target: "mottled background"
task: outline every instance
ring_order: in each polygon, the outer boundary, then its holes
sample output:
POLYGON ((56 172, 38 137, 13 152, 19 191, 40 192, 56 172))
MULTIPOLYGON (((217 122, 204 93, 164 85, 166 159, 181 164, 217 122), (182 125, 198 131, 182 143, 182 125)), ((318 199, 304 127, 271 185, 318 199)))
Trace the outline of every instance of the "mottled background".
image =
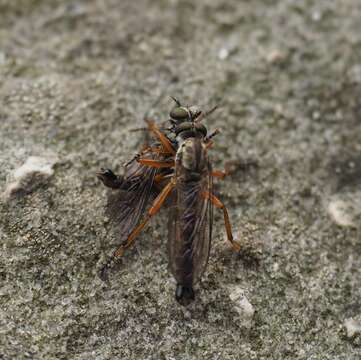
POLYGON ((82 1, 0 0, 0 214, 0 359, 359 359, 361 354, 361 252, 360 225, 361 203, 361 4, 360 0, 305 1, 246 1, 86 0, 82 1), (173 104, 167 95, 173 95, 188 103, 208 108, 219 102, 223 107, 206 121, 210 129, 223 129, 212 152, 214 166, 221 168, 226 160, 254 159, 259 166, 233 175, 217 188, 219 196, 228 206, 236 237, 245 245, 240 257, 232 253, 225 241, 221 215, 217 214, 210 263, 197 291, 197 299, 189 308, 180 307, 174 300, 175 283, 167 268, 165 210, 157 217, 111 273, 108 285, 97 277, 100 266, 115 247, 116 238, 103 211, 107 192, 93 174, 103 165, 121 172, 121 164, 140 147, 142 135, 128 130, 143 125, 142 118, 147 110, 157 119, 164 120, 173 104), (38 171, 29 165, 44 160, 38 171), (152 103, 164 93, 155 108, 152 103))

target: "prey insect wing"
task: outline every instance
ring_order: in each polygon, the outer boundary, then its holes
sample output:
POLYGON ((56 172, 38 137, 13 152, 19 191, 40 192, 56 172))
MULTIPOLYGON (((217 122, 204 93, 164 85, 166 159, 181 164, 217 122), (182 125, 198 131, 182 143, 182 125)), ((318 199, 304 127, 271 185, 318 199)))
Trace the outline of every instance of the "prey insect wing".
POLYGON ((135 162, 133 162, 125 174, 124 178, 127 184, 125 188, 122 188, 113 192, 109 195, 106 209, 106 213, 112 221, 116 224, 119 229, 118 233, 120 242, 124 241, 130 233, 139 222, 151 200, 157 196, 158 190, 154 183, 154 179, 157 173, 157 169, 148 167, 135 162))

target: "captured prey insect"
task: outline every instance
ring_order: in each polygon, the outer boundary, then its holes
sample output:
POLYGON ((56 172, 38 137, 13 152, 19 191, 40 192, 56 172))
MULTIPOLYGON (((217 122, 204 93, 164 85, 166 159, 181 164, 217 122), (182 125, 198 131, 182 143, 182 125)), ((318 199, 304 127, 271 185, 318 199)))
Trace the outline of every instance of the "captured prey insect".
MULTIPOLYGON (((207 128, 200 122, 217 108, 216 107, 207 112, 200 111, 195 107, 182 106, 180 102, 173 98, 177 105, 170 112, 170 128, 160 130, 154 122, 148 120, 148 129, 155 139, 154 143, 146 147, 128 163, 124 176, 117 176, 110 170, 102 170, 96 175, 104 184, 113 189, 118 189, 117 195, 109 202, 108 211, 120 227, 122 243, 114 253, 112 260, 123 255, 152 217, 156 215, 168 197, 170 202, 170 214, 168 226, 168 252, 170 268, 177 282, 175 297, 181 304, 186 304, 194 299, 193 285, 199 281, 207 266, 211 244, 213 215, 213 206, 222 210, 228 239, 234 251, 239 252, 241 247, 233 238, 228 212, 224 205, 213 193, 213 177, 224 178, 228 171, 213 170, 208 157, 208 151, 213 143, 213 137, 218 134, 218 130, 208 133, 207 128)), ((101 269, 104 276, 111 263, 111 260, 101 269)))

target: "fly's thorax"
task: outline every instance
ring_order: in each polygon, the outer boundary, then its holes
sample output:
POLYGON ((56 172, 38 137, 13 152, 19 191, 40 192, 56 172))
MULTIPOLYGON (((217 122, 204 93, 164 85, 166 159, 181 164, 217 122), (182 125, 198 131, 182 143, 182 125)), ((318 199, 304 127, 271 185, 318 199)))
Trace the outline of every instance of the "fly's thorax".
POLYGON ((186 177, 199 175, 200 176, 204 173, 208 171, 208 164, 207 151, 206 147, 204 143, 201 139, 197 138, 189 138, 184 140, 179 143, 179 147, 176 156, 176 165, 177 171, 180 175, 184 175, 186 177))

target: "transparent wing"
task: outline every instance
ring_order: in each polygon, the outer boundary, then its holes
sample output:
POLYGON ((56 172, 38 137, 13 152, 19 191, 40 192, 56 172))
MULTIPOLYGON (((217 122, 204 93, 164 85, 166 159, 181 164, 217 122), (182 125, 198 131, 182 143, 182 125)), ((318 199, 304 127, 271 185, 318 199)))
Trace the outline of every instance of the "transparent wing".
POLYGON ((210 175, 200 181, 183 183, 177 184, 174 193, 169 221, 169 231, 168 248, 170 268, 175 278, 179 284, 188 285, 192 285, 198 281, 204 272, 208 262, 211 242, 213 215, 213 207, 211 202, 202 195, 207 191, 212 191, 212 179, 210 175))
POLYGON ((124 179, 126 183, 125 187, 119 190, 113 191, 109 194, 106 209, 106 213, 119 230, 119 240, 124 241, 133 229, 137 226, 143 215, 149 203, 156 197, 158 190, 154 183, 154 178, 157 172, 157 169, 147 167, 135 162, 129 168, 124 175, 124 179))

